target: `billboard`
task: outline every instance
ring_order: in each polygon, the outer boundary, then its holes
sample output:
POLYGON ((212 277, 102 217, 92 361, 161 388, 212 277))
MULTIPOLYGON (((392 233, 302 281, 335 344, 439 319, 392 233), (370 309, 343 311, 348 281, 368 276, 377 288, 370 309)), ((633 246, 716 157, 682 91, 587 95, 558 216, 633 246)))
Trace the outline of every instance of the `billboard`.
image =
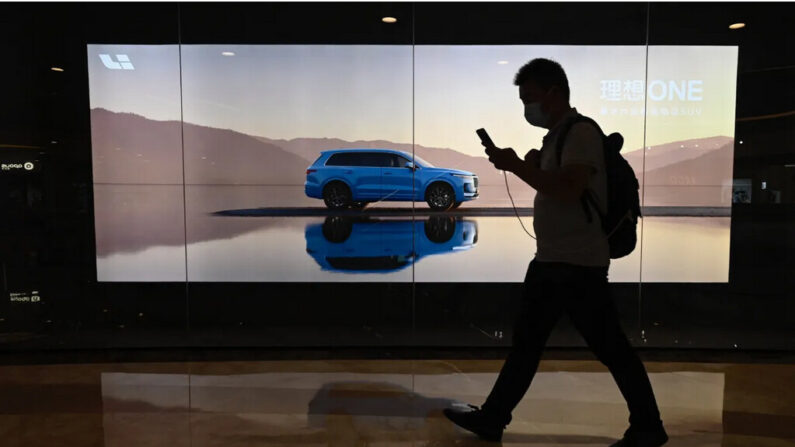
MULTIPOLYGON (((541 56, 560 62, 569 77, 572 107, 598 121, 605 132, 620 132, 625 138, 623 153, 639 177, 645 215, 638 227, 640 243, 634 254, 611 263, 612 282, 726 282, 728 275, 737 61, 737 47, 721 46, 617 46, 216 45, 92 45, 88 47, 98 281, 295 282, 315 281, 378 282, 520 282, 536 247, 518 223, 501 174, 489 163, 473 130, 484 126, 499 147, 514 147, 520 155, 539 146, 546 131, 527 124, 512 76, 528 60, 541 56), (339 171, 350 195, 343 210, 329 208, 329 193, 314 164, 333 165, 332 154, 354 148, 368 158, 359 170, 339 171), (451 199, 458 208, 445 212, 434 211, 432 197, 451 199), (431 183, 444 177, 451 189, 429 190, 431 183)), ((508 184, 526 227, 531 228, 534 191, 512 175, 508 184)))

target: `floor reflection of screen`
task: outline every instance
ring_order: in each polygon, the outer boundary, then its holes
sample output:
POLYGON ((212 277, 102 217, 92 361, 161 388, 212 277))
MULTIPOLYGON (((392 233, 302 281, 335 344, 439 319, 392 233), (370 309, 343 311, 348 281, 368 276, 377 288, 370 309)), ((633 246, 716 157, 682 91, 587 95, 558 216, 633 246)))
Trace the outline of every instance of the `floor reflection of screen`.
MULTIPOLYGON (((642 222, 642 242, 632 255, 612 262, 612 281, 689 282, 724 282, 728 280, 730 210, 736 187, 732 179, 737 58, 737 47, 648 47, 635 46, 182 45, 88 45, 98 281, 260 281, 519 282, 536 247, 517 222, 501 173, 488 162, 474 130, 484 126, 499 146, 512 146, 520 152, 540 145, 544 132, 527 124, 512 79, 519 66, 536 56, 557 59, 568 73, 573 107, 597 120, 605 131, 622 133, 625 139, 623 152, 641 182, 646 217, 642 222), (435 242, 427 227, 453 229, 455 241, 435 242), (327 239, 329 225, 349 236, 344 242, 327 239)), ((512 176, 509 183, 518 208, 531 209, 535 192, 512 176)), ((526 227, 532 227, 532 213, 522 212, 526 227)))
MULTIPOLYGON (((449 423, 440 413, 445 408, 484 400, 496 378, 497 373, 403 374, 331 372, 266 372, 220 375, 129 373, 102 373, 103 440, 107 446, 138 446, 151 441, 153 434, 177 440, 189 440, 199 445, 238 445, 243 440, 265 445, 359 445, 377 439, 396 441, 401 438, 408 445, 418 440, 447 445, 461 440, 460 433, 449 431, 449 423)), ((607 445, 625 430, 628 413, 626 405, 609 372, 560 372, 538 372, 529 391, 514 412, 514 420, 528 423, 516 423, 510 427, 510 434, 517 439, 544 439, 539 445, 607 445)), ((717 447, 722 445, 725 375, 721 372, 680 372, 651 372, 649 376, 669 435, 694 446, 717 447)))

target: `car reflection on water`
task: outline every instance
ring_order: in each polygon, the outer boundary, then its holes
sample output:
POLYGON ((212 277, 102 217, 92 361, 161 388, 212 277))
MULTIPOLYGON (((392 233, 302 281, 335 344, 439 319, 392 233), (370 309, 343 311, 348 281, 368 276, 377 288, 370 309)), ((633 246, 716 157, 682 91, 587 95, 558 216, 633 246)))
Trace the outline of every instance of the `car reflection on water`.
POLYGON ((384 219, 365 217, 328 216, 323 223, 310 224, 305 227, 306 252, 325 270, 353 273, 385 273, 403 269, 425 256, 440 254, 450 254, 457 251, 468 250, 477 244, 477 223, 472 220, 449 216, 433 216, 423 219, 384 219))

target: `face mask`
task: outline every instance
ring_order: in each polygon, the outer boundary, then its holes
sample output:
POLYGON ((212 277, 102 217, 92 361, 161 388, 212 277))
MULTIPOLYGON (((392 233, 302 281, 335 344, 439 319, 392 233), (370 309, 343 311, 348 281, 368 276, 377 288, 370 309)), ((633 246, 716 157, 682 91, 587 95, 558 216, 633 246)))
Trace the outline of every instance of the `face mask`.
POLYGON ((525 105, 524 115, 528 123, 534 126, 539 127, 545 127, 549 120, 548 114, 544 114, 541 109, 541 102, 533 102, 525 105))

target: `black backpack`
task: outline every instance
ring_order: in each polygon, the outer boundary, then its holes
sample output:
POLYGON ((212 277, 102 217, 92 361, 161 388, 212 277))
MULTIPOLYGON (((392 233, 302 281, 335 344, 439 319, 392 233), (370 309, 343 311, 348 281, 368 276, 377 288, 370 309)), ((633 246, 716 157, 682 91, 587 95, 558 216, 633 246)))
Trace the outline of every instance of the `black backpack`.
POLYGON ((618 132, 605 136, 598 124, 591 118, 579 114, 564 123, 557 141, 556 150, 558 166, 561 166, 562 150, 566 135, 572 126, 579 122, 587 122, 596 127, 603 139, 604 157, 607 180, 607 213, 603 215, 591 190, 587 189, 581 198, 581 203, 589 223, 592 221, 591 205, 595 209, 600 218, 602 228, 608 238, 611 259, 624 257, 634 250, 637 240, 636 229, 638 219, 641 215, 639 193, 639 183, 632 168, 620 152, 623 145, 623 138, 618 132))

